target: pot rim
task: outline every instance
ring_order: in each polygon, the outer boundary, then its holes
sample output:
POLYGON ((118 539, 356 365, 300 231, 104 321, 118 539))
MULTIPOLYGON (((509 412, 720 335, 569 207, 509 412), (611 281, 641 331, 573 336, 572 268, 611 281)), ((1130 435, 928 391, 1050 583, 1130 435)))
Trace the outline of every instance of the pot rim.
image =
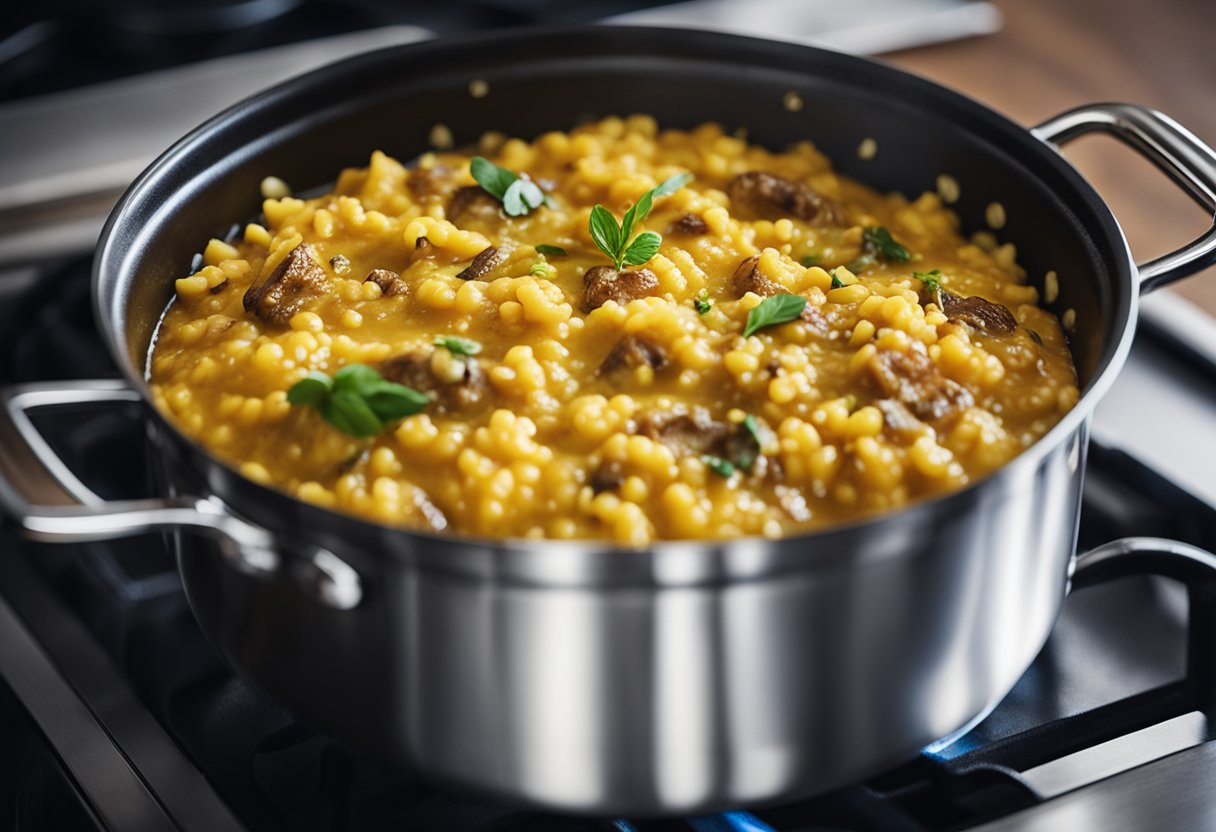
MULTIPOLYGON (((152 403, 145 375, 135 366, 124 346, 126 333, 117 326, 112 301, 99 290, 106 273, 127 271, 125 230, 137 205, 165 174, 188 162, 191 151, 214 133, 250 112, 300 93, 338 73, 374 66, 399 54, 442 53, 450 49, 578 39, 606 27, 585 25, 521 27, 471 33, 381 48, 335 62, 287 80, 234 104, 187 133, 150 164, 129 186, 108 217, 98 241, 92 272, 93 315, 126 382, 138 393, 160 429, 191 450, 193 455, 219 467, 268 500, 283 499, 340 520, 430 543, 467 546, 513 552, 596 555, 611 552, 667 557, 694 550, 703 554, 707 547, 733 549, 778 543, 808 543, 882 523, 914 521, 964 505, 978 489, 1000 479, 1013 468, 1033 466, 1083 428, 1125 363, 1134 333, 1138 309, 1137 268, 1125 236, 1108 205, 1056 147, 1035 137, 1029 130, 982 103, 942 85, 876 60, 804 45, 710 31, 652 27, 610 27, 623 38, 696 37, 701 61, 724 52, 761 48, 797 57, 809 54, 841 64, 842 69, 875 73, 954 106, 966 108, 986 122, 985 127, 1002 133, 1067 181, 1110 235, 1121 243, 1120 251, 1105 252, 1112 283, 1123 283, 1112 312, 1125 318, 1113 332, 1114 347, 1089 381, 1077 404, 1039 440, 999 468, 957 490, 917 500, 899 508, 781 538, 760 537, 656 540, 644 547, 625 547, 603 538, 566 540, 486 537, 445 532, 438 533, 390 525, 304 501, 280 489, 254 482, 185 434, 152 403)), ((806 553, 825 554, 809 545, 806 553)))

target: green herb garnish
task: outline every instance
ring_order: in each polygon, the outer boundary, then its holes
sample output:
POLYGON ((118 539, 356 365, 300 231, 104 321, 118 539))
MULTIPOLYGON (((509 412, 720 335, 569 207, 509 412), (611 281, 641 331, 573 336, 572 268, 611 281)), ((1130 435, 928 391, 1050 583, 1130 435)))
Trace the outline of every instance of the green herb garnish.
POLYGON ((532 265, 529 270, 530 274, 549 278, 556 274, 556 269, 553 265, 548 263, 542 255, 540 260, 532 265))
POLYGON ((544 204, 552 206, 552 201, 535 182, 508 169, 498 166, 481 156, 476 156, 471 160, 470 171, 473 177, 484 190, 502 202, 504 210, 509 216, 523 216, 544 204))
POLYGON ((822 261, 821 257, 818 253, 810 252, 802 256, 800 260, 801 265, 807 268, 820 265, 822 261))
POLYGON ((672 176, 659 185, 643 194, 625 214, 619 225, 613 214, 602 205, 598 204, 592 210, 589 221, 590 234, 599 249, 611 259, 616 269, 620 270, 624 265, 637 266, 644 264, 656 254, 662 241, 661 235, 652 231, 644 231, 631 241, 630 240, 635 225, 640 224, 650 212, 655 198, 671 194, 683 187, 694 178, 689 172, 672 176))
POLYGON ((745 470, 750 470, 757 457, 762 451, 764 440, 758 421, 754 415, 748 414, 741 424, 744 430, 748 433, 755 443, 756 447, 756 453, 745 453, 735 460, 736 466, 745 470))
POLYGON ((911 253, 907 248, 895 241, 888 229, 881 226, 865 227, 863 234, 864 245, 867 250, 886 260, 894 262, 905 262, 911 259, 911 253))
POLYGON ((729 461, 716 456, 706 454, 701 456, 701 461, 716 474, 727 479, 735 473, 736 467, 733 463, 729 461))
POLYGON ((784 323, 797 319, 801 314, 807 303, 807 299, 802 296, 783 293, 766 298, 759 304, 750 310, 743 333, 743 337, 748 337, 761 328, 784 323))
POLYGON ((430 401, 426 395, 412 388, 388 381, 372 368, 361 364, 353 364, 342 368, 332 377, 320 372, 311 372, 289 389, 287 396, 289 403, 296 406, 315 406, 325 420, 334 427, 352 436, 363 438, 375 436, 382 432, 387 424, 423 410, 430 401))
POLYGON ((924 291, 930 294, 936 295, 941 288, 941 274, 939 269, 934 269, 928 272, 923 272, 913 271, 913 277, 921 281, 924 291))
POLYGON ((457 336, 437 336, 434 342, 434 346, 441 347, 455 354, 466 356, 473 356, 479 354, 482 350, 481 345, 475 341, 457 336))
POLYGON ((713 301, 709 299, 708 288, 702 288, 693 301, 693 305, 699 315, 704 315, 709 312, 713 305, 713 301))
POLYGON ((541 255, 556 256, 566 256, 567 252, 564 248, 555 245, 547 244, 539 244, 534 247, 537 253, 541 255))
POLYGON ((846 285, 836 274, 834 269, 830 274, 831 280, 831 284, 830 288, 834 289, 842 288, 846 285))

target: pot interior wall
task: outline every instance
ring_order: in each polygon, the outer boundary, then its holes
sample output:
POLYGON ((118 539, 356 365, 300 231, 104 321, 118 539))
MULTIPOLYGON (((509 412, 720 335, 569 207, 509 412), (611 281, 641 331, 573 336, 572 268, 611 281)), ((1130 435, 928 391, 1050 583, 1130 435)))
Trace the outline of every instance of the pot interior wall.
POLYGON ((1074 349, 1083 388, 1109 361, 1130 308, 1132 283, 1121 236, 1108 211, 1071 168, 1023 130, 961 96, 882 65, 807 48, 703 33, 597 28, 546 34, 543 30, 393 48, 353 59, 274 89, 210 122, 161 159, 122 210, 126 215, 110 245, 122 265, 100 264, 99 311, 133 377, 141 377, 148 345, 174 284, 210 236, 224 236, 233 224, 256 216, 260 209, 259 181, 266 175, 279 175, 300 191, 324 185, 343 167, 364 165, 375 148, 407 160, 429 149, 433 126, 446 124, 459 144, 474 142, 486 129, 526 138, 608 114, 653 113, 662 126, 687 127, 710 119, 746 131, 750 140, 775 148, 808 138, 831 157, 839 170, 879 188, 917 197, 946 172, 962 186, 957 208, 965 231, 983 230, 989 203, 1002 203, 1008 220, 998 237, 1016 243, 1020 261, 1039 287, 1047 270, 1058 272, 1062 294, 1052 310, 1077 309, 1074 349), (859 160, 856 148, 866 137, 877 141, 878 154, 870 161, 859 160), (475 99, 468 90, 474 79, 488 82, 489 94, 475 99), (800 109, 786 106, 791 91, 802 100, 800 109))

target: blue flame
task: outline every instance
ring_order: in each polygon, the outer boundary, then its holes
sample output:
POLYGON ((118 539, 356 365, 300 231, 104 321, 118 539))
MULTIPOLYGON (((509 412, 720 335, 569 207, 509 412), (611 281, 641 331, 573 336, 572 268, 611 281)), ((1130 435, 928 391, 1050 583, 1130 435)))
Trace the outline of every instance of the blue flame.
POLYGON ((776 832, 773 828, 750 813, 739 811, 731 811, 719 815, 689 819, 685 822, 696 832, 776 832))

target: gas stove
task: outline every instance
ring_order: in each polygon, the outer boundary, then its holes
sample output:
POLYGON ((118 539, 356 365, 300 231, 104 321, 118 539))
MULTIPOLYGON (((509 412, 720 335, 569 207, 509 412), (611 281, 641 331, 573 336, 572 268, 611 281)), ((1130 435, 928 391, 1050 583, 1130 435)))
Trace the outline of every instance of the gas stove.
MULTIPOLYGON (((1203 588, 1187 588, 1142 574, 1085 588, 1070 596, 1048 644, 1008 697, 979 724, 866 782, 799 802, 686 820, 594 819, 546 815, 451 791, 378 765, 333 739, 317 734, 237 678, 202 636, 189 611, 166 538, 154 535, 112 542, 47 547, 0 532, 0 737, 0 816, 18 830, 327 830, 654 832, 744 832, 834 830, 1216 829, 1216 744, 1210 717, 1216 714, 1216 610, 1203 588)), ((1149 301, 1127 368, 1097 413, 1084 494, 1079 546, 1083 550, 1126 536, 1170 538, 1216 549, 1216 450, 1193 440, 1216 425, 1216 323, 1166 293, 1149 301)), ((0 269, 0 385, 53 379, 117 377, 91 319, 88 255, 73 254, 87 234, 40 250, 21 268, 0 269)), ((139 410, 111 407, 37 413, 36 425, 83 481, 104 498, 152 494, 139 410)), ((492 23, 536 12, 537 4, 501 2, 459 3, 424 24, 435 29, 492 23)), ((317 5, 335 14, 337 4, 250 0, 215 4, 302 27, 294 38, 253 40, 263 46, 307 36, 299 8, 317 5)), ((257 23, 232 29, 211 52, 182 46, 190 58, 238 51, 257 23)), ((83 80, 65 70, 34 91, 69 89, 83 80)), ((175 62, 161 51, 134 56, 146 70, 175 62)), ((0 62, 0 100, 19 96, 6 77, 0 62)), ((336 15, 330 32, 370 25, 336 15)), ((138 15, 110 22, 138 30, 138 15)), ((141 25, 169 26, 160 16, 141 25)))

